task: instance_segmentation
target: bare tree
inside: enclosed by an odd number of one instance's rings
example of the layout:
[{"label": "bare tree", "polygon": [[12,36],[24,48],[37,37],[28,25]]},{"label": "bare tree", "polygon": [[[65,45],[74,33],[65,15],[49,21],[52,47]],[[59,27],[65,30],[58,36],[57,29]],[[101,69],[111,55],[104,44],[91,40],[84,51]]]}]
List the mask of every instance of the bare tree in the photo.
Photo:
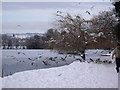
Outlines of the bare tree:
[{"label": "bare tree", "polygon": [[61,52],[72,53],[77,54],[82,53],[84,57],[82,58],[85,59],[85,51],[87,46],[88,36],[89,36],[87,31],[88,29],[86,27],[85,20],[80,17],[81,16],[75,15],[77,16],[72,16],[68,13],[65,15],[57,14],[58,19],[57,22],[57,26],[56,30],[57,29],[59,33],[58,36],[60,38],[55,39],[56,41],[55,45],[56,47],[54,48]]},{"label": "bare tree", "polygon": [[[95,16],[91,19],[92,23],[90,26],[90,28],[92,31],[93,32],[98,34],[98,37],[96,37],[96,40],[98,44],[97,47],[101,48],[99,47],[101,46],[103,48],[107,49],[108,48],[109,49],[113,47],[115,42],[114,42],[116,38],[115,35],[115,30],[114,32],[115,27],[117,24],[117,18],[115,16],[115,11],[113,10],[109,11],[104,11],[99,13],[99,15]],[[105,43],[102,43],[103,42]]]}]

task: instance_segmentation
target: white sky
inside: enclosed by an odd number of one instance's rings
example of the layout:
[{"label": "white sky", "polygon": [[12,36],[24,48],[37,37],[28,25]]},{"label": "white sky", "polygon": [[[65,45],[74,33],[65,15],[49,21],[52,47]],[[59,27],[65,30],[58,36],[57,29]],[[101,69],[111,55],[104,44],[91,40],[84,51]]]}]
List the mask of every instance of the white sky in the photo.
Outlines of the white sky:
[{"label": "white sky", "polygon": [[[52,28],[53,26],[53,24],[52,24],[56,19],[55,15],[57,11],[62,11],[63,13],[67,12],[73,15],[80,15],[84,18],[86,19],[90,19],[93,15],[97,15],[99,11],[107,11],[111,9],[109,8],[114,8],[114,7],[111,3],[113,2],[2,2],[2,14],[1,13],[0,15],[2,15],[2,29],[2,33],[26,33],[30,32],[43,33],[47,31],[47,29]],[[84,12],[88,11],[92,14],[90,15]],[[93,9],[90,8],[93,7]]]}]

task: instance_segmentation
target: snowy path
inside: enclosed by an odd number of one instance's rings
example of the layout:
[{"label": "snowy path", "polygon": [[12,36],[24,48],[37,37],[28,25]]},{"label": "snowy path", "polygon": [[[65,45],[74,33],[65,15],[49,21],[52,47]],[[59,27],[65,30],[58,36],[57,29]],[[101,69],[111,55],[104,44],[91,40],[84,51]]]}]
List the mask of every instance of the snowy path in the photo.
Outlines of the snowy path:
[{"label": "snowy path", "polygon": [[101,64],[100,65],[91,63],[90,64],[86,63],[81,63],[77,61],[76,61],[72,63],[72,64],[64,66],[54,68],[44,69],[35,70],[27,71],[16,73],[10,76],[6,77],[3,78],[3,88],[117,88],[118,86],[118,75],[115,71],[114,66],[114,64],[105,65]]}]

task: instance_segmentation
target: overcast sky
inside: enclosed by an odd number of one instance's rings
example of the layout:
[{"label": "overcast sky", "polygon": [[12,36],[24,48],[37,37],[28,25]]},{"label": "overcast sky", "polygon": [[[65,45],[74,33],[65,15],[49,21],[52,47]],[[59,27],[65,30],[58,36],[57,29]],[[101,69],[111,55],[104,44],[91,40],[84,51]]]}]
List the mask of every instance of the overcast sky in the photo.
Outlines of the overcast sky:
[{"label": "overcast sky", "polygon": [[[55,15],[57,11],[61,11],[65,13],[67,12],[73,15],[80,15],[84,18],[86,19],[90,19],[93,15],[97,15],[99,11],[107,11],[111,9],[109,8],[114,8],[114,6],[110,3],[112,2],[18,2],[3,2],[2,5],[2,25],[3,23],[2,33],[43,33],[47,31],[47,29],[54,27],[53,23],[56,19]],[[92,14],[90,15],[87,13],[84,12],[88,11]]]}]

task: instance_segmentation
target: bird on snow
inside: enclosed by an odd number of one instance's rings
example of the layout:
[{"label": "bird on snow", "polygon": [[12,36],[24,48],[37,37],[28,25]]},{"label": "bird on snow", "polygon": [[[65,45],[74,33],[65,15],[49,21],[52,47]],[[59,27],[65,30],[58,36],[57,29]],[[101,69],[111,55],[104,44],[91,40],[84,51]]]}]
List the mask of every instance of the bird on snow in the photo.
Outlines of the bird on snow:
[{"label": "bird on snow", "polygon": [[105,60],[104,59],[103,63],[107,63],[109,61]]},{"label": "bird on snow", "polygon": [[31,65],[35,64],[33,63],[32,61]]},{"label": "bird on snow", "polygon": [[49,60],[54,61],[56,61],[54,60],[58,57],[50,57]]},{"label": "bird on snow", "polygon": [[21,53],[24,55],[25,55],[25,53]]},{"label": "bird on snow", "polygon": [[90,58],[90,61],[93,62],[94,62],[94,60]]},{"label": "bird on snow", "polygon": [[40,59],[42,56],[39,56]]},{"label": "bird on snow", "polygon": [[68,56],[66,56],[63,58],[62,56],[61,58],[64,62],[67,57]]},{"label": "bird on snow", "polygon": [[45,65],[49,65],[50,64],[46,61],[42,61]]},{"label": "bird on snow", "polygon": [[111,62],[113,61],[108,61],[109,64],[113,63]]},{"label": "bird on snow", "polygon": [[20,52],[17,53],[20,54]]},{"label": "bird on snow", "polygon": [[35,61],[30,58],[28,58],[29,60],[33,61]]},{"label": "bird on snow", "polygon": [[94,62],[99,63],[100,62],[100,58],[99,58]]}]

